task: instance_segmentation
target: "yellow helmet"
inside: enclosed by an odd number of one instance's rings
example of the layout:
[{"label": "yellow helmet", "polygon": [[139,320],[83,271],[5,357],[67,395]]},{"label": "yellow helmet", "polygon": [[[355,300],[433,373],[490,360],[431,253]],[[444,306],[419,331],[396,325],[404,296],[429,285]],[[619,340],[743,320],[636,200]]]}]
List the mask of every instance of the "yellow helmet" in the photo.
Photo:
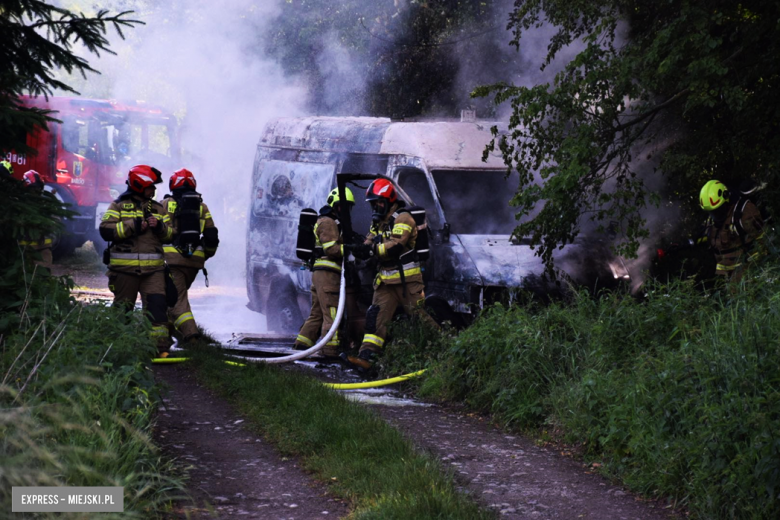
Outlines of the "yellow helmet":
[{"label": "yellow helmet", "polygon": [[700,206],[707,211],[712,211],[720,207],[724,204],[729,201],[729,193],[727,187],[721,182],[717,180],[709,180],[702,188],[700,194]]},{"label": "yellow helmet", "polygon": [[[327,200],[327,204],[333,208],[334,204],[340,201],[339,192],[338,188],[334,188],[329,194]],[[350,189],[345,187],[344,189],[346,197],[348,203],[355,204],[354,195]]]}]

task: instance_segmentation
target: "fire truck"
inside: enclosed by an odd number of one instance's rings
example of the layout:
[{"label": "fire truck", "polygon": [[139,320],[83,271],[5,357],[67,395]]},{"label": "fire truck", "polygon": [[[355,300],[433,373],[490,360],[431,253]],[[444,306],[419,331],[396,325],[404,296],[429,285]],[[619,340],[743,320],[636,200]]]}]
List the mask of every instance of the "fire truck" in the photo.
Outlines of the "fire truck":
[{"label": "fire truck", "polygon": [[129,168],[136,164],[149,164],[163,171],[171,171],[180,165],[180,145],[176,118],[162,108],[148,105],[141,101],[129,102],[62,97],[22,97],[24,106],[55,110],[53,116],[63,122],[49,124],[48,130],[38,128],[27,136],[27,145],[38,153],[29,155],[11,152],[5,157],[13,164],[15,175],[20,179],[25,172],[32,169],[40,173],[46,185],[46,189],[78,214],[66,221],[64,234],[55,239],[54,257],[63,257],[90,239],[100,253],[106,244],[98,235],[98,225],[108,205],[126,189],[125,182]]}]

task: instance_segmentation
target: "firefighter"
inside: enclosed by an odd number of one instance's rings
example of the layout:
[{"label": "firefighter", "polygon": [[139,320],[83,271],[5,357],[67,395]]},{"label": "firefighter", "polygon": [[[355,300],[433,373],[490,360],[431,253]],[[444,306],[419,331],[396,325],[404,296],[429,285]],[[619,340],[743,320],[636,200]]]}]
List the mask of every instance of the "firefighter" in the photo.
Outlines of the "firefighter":
[{"label": "firefighter", "polygon": [[167,325],[167,311],[164,268],[163,244],[171,241],[174,229],[168,225],[170,218],[161,204],[153,199],[156,185],[163,180],[158,170],[147,165],[138,165],[131,168],[126,182],[128,189],[110,204],[103,217],[99,227],[100,236],[109,243],[108,274],[109,288],[114,295],[114,306],[124,308],[127,312],[133,309],[138,294],[141,294],[144,310],[151,315],[152,328],[151,336],[156,341],[160,357],[166,357],[170,342]]},{"label": "firefighter", "polygon": [[710,213],[703,232],[698,242],[706,241],[714,253],[716,262],[716,274],[725,277],[734,283],[740,281],[748,265],[764,253],[762,245],[764,221],[759,210],[749,197],[758,187],[751,183],[744,184],[735,202],[730,202],[731,194],[725,185],[717,180],[710,180],[702,188],[700,194],[700,207]]},{"label": "firefighter", "polygon": [[173,325],[181,334],[185,342],[194,340],[200,335],[188,299],[188,291],[199,271],[203,270],[206,275],[205,262],[216,254],[219,242],[217,229],[207,205],[202,202],[201,195],[196,191],[196,180],[193,174],[186,169],[180,169],[172,174],[169,181],[170,194],[163,201],[166,212],[170,216],[175,238],[173,242],[164,246],[165,258],[178,293],[177,303],[169,311]]},{"label": "firefighter", "polygon": [[[24,246],[26,250],[34,251],[40,254],[41,260],[36,260],[35,263],[40,266],[50,269],[53,263],[52,248],[52,238],[45,236],[28,236],[24,239],[19,241],[20,245]],[[48,195],[44,192],[45,185],[39,173],[34,170],[29,170],[23,176],[23,181],[26,186],[43,197]]]},{"label": "firefighter", "polygon": [[[350,212],[355,203],[354,195],[349,188],[345,188],[346,204],[340,200],[338,188],[334,188],[328,196],[327,203],[320,211],[320,215],[314,227],[316,255],[312,265],[312,281],[311,294],[312,306],[310,314],[300,330],[293,347],[299,350],[304,350],[313,346],[317,338],[324,335],[330,330],[337,312],[342,264],[345,251],[345,246],[338,219],[346,212]],[[323,348],[322,352],[325,357],[338,359],[339,335],[337,331]]]},{"label": "firefighter", "polygon": [[14,178],[13,176],[14,172],[12,163],[10,161],[3,159],[5,160],[0,161],[0,179],[10,180]]},{"label": "firefighter", "polygon": [[385,179],[377,179],[371,183],[366,193],[366,201],[372,205],[372,225],[363,247],[369,249],[357,248],[352,252],[359,258],[374,256],[378,261],[378,272],[375,278],[372,304],[366,312],[364,337],[357,356],[342,355],[342,359],[352,366],[364,371],[371,368],[385,345],[387,334],[387,325],[400,305],[406,314],[417,314],[432,326],[438,327],[424,310],[424,288],[421,265],[416,259],[414,250],[417,239],[417,226],[412,215],[403,209],[405,203],[399,199],[391,182]]}]

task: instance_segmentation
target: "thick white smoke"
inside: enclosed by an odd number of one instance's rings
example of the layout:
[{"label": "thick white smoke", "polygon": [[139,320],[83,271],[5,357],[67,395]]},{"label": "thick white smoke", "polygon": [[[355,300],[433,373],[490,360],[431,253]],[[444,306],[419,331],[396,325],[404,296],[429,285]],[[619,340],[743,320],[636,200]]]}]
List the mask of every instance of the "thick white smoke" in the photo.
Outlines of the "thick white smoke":
[{"label": "thick white smoke", "polygon": [[[256,147],[265,123],[272,117],[302,115],[307,101],[307,88],[300,80],[286,76],[279,64],[263,55],[263,39],[278,12],[276,1],[257,2],[246,0],[236,0],[226,4],[204,0],[153,2],[116,0],[102,3],[101,7],[111,11],[136,10],[131,16],[146,24],[125,31],[127,39],[123,40],[113,32],[109,35],[115,55],[105,54],[99,58],[83,53],[100,75],[90,75],[84,80],[73,78],[68,80],[86,97],[144,101],[174,111],[181,123],[181,142],[184,153],[181,165],[194,173],[205,202],[209,205],[220,232],[221,243],[217,256],[207,264],[212,285],[230,285],[241,291],[244,284],[246,227],[252,168]],[[63,6],[77,11],[94,12],[91,5],[80,5],[69,2]],[[164,171],[165,184],[158,188],[158,198],[167,192],[167,181],[172,171]],[[200,275],[192,288],[204,286]],[[247,330],[236,324],[231,324],[232,330]]]}]

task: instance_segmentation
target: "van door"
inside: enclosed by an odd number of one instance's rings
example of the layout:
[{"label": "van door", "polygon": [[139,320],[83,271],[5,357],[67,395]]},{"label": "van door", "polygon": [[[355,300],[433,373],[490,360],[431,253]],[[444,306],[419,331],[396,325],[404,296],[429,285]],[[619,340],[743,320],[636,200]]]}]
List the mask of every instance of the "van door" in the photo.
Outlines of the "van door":
[{"label": "van door", "polygon": [[[275,300],[282,298],[287,300],[308,294],[311,281],[310,271],[300,269],[301,263],[295,254],[298,221],[301,209],[308,208],[319,210],[322,206],[333,181],[335,170],[335,164],[299,162],[265,159],[260,159],[257,163],[253,184],[254,195],[251,204],[247,249],[248,262],[247,269],[247,281],[252,307],[261,312],[265,311],[270,303],[272,309]],[[293,312],[292,323],[286,324],[285,329],[297,329],[302,323],[301,312]],[[303,305],[307,302],[304,296]]]}]

